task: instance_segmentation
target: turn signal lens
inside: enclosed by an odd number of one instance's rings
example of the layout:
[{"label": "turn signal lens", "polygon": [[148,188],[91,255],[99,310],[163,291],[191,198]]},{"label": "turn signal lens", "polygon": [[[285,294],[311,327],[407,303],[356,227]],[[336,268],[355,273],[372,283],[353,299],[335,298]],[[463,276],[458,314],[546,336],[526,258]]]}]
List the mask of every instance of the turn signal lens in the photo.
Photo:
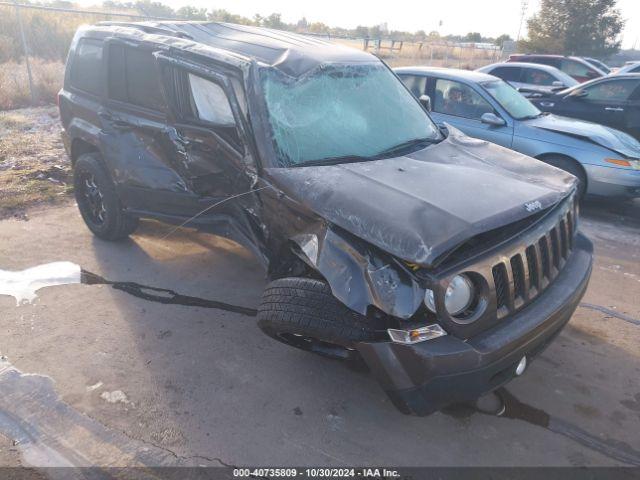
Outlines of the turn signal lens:
[{"label": "turn signal lens", "polygon": [[640,160],[629,160],[621,159],[607,158],[606,157],[605,162],[613,164],[618,166],[625,167],[630,167],[636,170],[640,170]]},{"label": "turn signal lens", "polygon": [[437,324],[432,324],[426,326],[411,330],[388,329],[387,331],[390,338],[394,343],[409,344],[413,344],[422,342],[443,336],[448,334]]}]

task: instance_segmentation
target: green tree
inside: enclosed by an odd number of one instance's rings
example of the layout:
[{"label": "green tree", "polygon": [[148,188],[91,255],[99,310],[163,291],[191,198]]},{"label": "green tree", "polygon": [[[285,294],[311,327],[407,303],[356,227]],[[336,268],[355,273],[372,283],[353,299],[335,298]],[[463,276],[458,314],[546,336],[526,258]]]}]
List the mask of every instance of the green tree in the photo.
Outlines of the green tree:
[{"label": "green tree", "polygon": [[188,5],[178,9],[176,13],[179,17],[191,20],[207,20],[207,8],[200,8]]},{"label": "green tree", "polygon": [[513,41],[513,39],[507,34],[502,34],[496,38],[494,42],[496,46],[503,47],[505,41]]},{"label": "green tree", "polygon": [[473,42],[477,43],[482,42],[482,35],[478,32],[469,32],[464,38],[463,36],[463,41],[469,42]]},{"label": "green tree", "polygon": [[616,0],[542,0],[540,11],[533,16],[527,23],[528,27],[528,39],[521,41],[521,47],[526,50],[537,53],[549,53],[601,57],[606,57],[617,52],[620,48],[619,35],[624,25],[620,12],[616,7]]}]

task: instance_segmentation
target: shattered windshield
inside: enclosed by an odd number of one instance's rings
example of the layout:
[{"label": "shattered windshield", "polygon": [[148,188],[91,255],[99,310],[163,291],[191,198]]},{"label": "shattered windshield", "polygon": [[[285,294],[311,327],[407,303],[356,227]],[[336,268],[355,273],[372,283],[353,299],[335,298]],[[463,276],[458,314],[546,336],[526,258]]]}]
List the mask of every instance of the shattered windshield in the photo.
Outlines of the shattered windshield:
[{"label": "shattered windshield", "polygon": [[262,71],[262,86],[274,144],[280,165],[285,167],[314,164],[325,164],[374,159],[401,155],[415,151],[441,138],[439,131],[422,108],[394,75],[383,64],[365,64],[361,65],[324,65],[300,78],[292,78],[277,70],[267,69]]},{"label": "shattered windshield", "polygon": [[484,88],[511,116],[517,120],[521,120],[535,118],[541,115],[541,111],[536,108],[531,102],[524,97],[514,88],[502,80],[485,82],[481,84]]}]

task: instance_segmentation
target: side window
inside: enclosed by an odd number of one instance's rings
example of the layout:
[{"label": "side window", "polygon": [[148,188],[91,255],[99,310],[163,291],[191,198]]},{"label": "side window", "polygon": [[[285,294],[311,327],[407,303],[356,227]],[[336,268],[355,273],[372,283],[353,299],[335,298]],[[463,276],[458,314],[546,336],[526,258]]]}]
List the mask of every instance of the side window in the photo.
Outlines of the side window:
[{"label": "side window", "polygon": [[586,98],[591,101],[614,102],[623,102],[628,100],[631,95],[638,86],[638,81],[634,80],[619,80],[615,81],[601,82],[593,86],[584,89],[588,94]]},{"label": "side window", "polygon": [[579,62],[573,60],[567,59],[563,59],[562,64],[561,70],[571,76],[576,77],[589,77],[592,73],[591,69],[587,66]]},{"label": "side window", "polygon": [[489,74],[497,77],[505,81],[509,81],[518,82],[520,81],[521,67],[497,67],[490,71]]},{"label": "side window", "polygon": [[103,45],[102,41],[87,39],[81,39],[77,47],[71,70],[70,81],[71,85],[76,88],[97,96],[102,95],[103,83],[102,69]]},{"label": "side window", "polygon": [[470,87],[459,82],[441,79],[437,79],[435,89],[435,99],[433,109],[435,112],[473,119],[479,119],[484,113],[493,112],[492,106]]},{"label": "side window", "polygon": [[400,78],[405,85],[411,92],[414,96],[418,98],[422,95],[425,94],[426,88],[427,77],[423,76],[411,75],[400,75]]},{"label": "side window", "polygon": [[233,114],[228,98],[222,87],[215,83],[190,73],[188,75],[191,95],[193,99],[194,114],[197,119],[225,127],[231,127],[235,125]]},{"label": "side window", "polygon": [[522,82],[524,83],[537,85],[544,86],[551,86],[556,79],[551,75],[543,70],[532,68],[524,68],[523,73]]},{"label": "side window", "polygon": [[162,92],[159,75],[156,68],[156,62],[150,50],[122,46],[115,44],[110,46],[109,53],[108,90],[109,98],[129,103],[153,110],[165,112],[166,104]]},{"label": "side window", "polygon": [[635,68],[631,69],[629,73],[639,73],[640,71],[640,65],[636,66]]}]

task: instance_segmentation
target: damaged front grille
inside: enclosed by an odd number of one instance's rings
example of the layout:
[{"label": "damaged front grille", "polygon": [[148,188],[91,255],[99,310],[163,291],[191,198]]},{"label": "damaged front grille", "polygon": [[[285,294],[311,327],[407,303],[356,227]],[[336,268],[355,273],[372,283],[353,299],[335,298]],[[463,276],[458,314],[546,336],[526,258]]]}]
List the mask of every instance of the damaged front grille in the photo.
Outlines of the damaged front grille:
[{"label": "damaged front grille", "polygon": [[528,303],[544,291],[563,268],[572,250],[573,234],[575,230],[575,216],[571,207],[549,230],[529,244],[522,247],[507,259],[502,259],[492,267],[492,278],[495,289],[497,314],[497,318],[502,318],[514,312]]}]

